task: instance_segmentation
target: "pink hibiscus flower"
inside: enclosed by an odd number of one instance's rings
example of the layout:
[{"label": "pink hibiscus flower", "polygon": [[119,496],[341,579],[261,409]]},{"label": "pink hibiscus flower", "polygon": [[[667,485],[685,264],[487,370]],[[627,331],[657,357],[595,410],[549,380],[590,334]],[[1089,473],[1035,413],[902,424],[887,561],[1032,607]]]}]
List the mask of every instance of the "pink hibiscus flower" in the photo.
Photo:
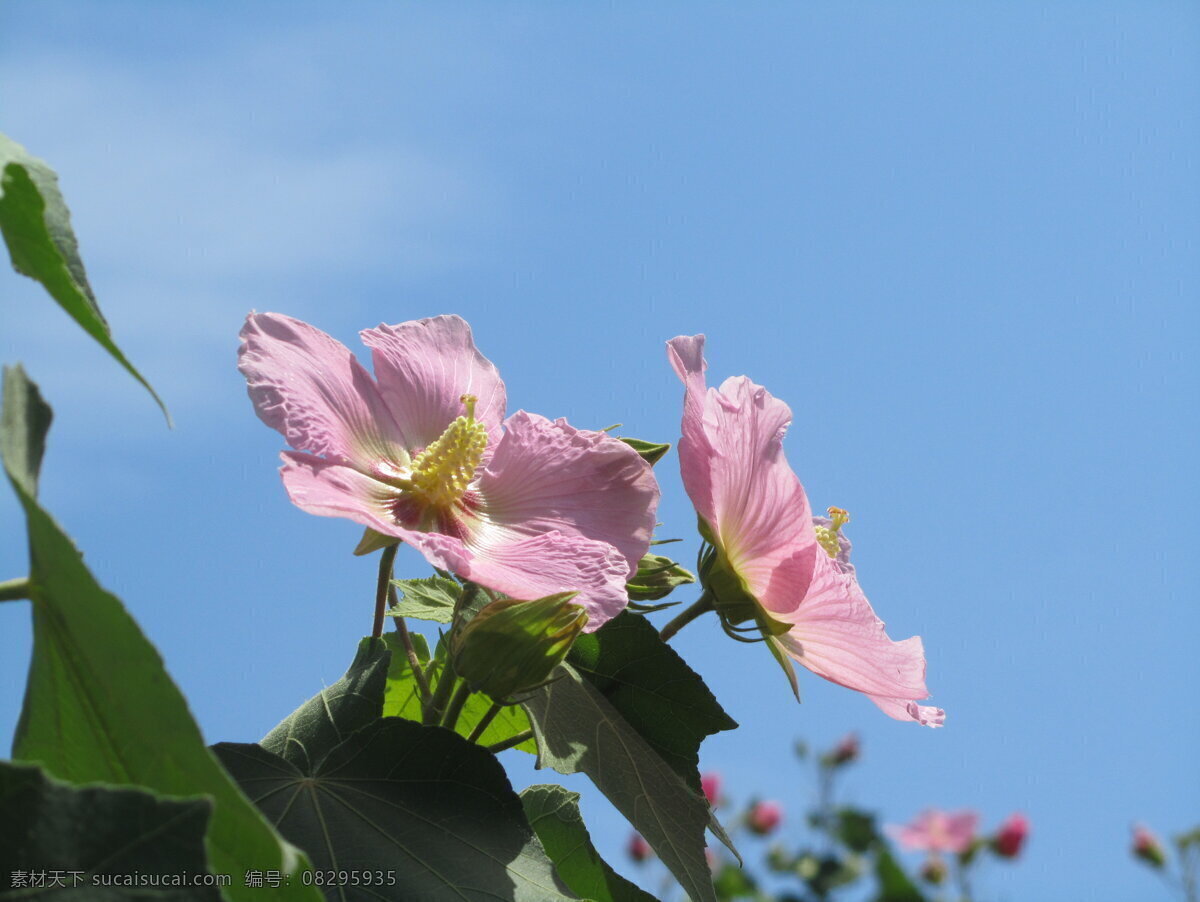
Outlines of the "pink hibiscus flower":
[{"label": "pink hibiscus flower", "polygon": [[902,847],[908,850],[955,854],[965,852],[974,840],[979,818],[977,812],[966,810],[951,813],[928,808],[907,825],[889,825],[884,828]]},{"label": "pink hibiscus flower", "polygon": [[706,388],[703,335],[678,337],[668,342],[669,359],[686,388],[679,454],[684,485],[699,515],[705,539],[713,546],[704,583],[724,621],[734,624],[753,620],[796,688],[792,660],[831,682],[862,692],[891,717],[939,727],[945,719],[942,709],[915,704],[929,695],[924,679],[925,661],[920,637],[891,641],[859,585],[849,560],[850,544],[840,532],[846,513],[831,507],[833,519],[813,518],[805,491],[785,459],[781,442],[792,417],[788,406],[745,377],[729,378],[718,389]]},{"label": "pink hibiscus flower", "polygon": [[374,379],[344,345],[312,326],[284,315],[250,314],[241,333],[239,364],[259,418],[281,433],[295,451],[283,451],[282,478],[292,502],[309,513],[347,518],[418,549],[432,564],[510,596],[527,600],[574,589],[589,615],[588,631],[594,630],[626,607],[625,583],[650,544],[659,492],[650,468],[631,447],[603,433],[576,429],[520,410],[505,420],[506,390],[494,365],[476,349],[468,324],[457,316],[443,316],[361,331],[361,338],[372,351]]}]

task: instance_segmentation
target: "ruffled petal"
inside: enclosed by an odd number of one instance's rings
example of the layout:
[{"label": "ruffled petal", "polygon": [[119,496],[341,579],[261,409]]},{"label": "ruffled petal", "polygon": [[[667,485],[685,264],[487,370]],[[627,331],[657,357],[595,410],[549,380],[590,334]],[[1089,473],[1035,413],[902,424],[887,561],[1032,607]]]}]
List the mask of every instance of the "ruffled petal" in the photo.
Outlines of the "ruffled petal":
[{"label": "ruffled petal", "polygon": [[464,412],[461,396],[468,393],[476,397],[475,417],[489,429],[489,446],[498,443],[506,406],[505,386],[496,368],[475,346],[469,324],[456,315],[445,315],[393,325],[382,325],[359,333],[365,344],[372,349],[373,366],[381,394],[402,430],[409,449],[420,450],[439,437],[449,424]]},{"label": "ruffled petal", "polygon": [[411,533],[405,540],[421,551],[431,563],[513,598],[533,600],[564,591],[579,591],[575,601],[587,610],[589,619],[584,632],[593,632],[624,609],[628,601],[625,588],[627,565],[620,553],[607,543],[551,532],[513,542],[479,545],[437,533]]},{"label": "ruffled petal", "polygon": [[404,541],[421,552],[431,564],[514,598],[532,600],[563,591],[579,591],[576,601],[589,612],[588,632],[594,631],[625,608],[628,599],[624,588],[629,565],[614,547],[604,542],[552,532],[513,541],[485,542],[410,529],[398,524],[391,513],[400,495],[396,489],[347,466],[307,454],[284,452],[283,480],[292,501],[304,511],[321,516],[343,517]]},{"label": "ruffled petal", "polygon": [[[884,623],[877,617],[853,576],[842,572],[834,561],[824,555],[816,559],[813,582],[803,603],[794,612],[777,618],[793,627],[777,640],[793,659],[821,677],[871,696],[883,710],[893,716],[902,702],[908,719],[921,720],[921,710],[914,702],[929,695],[924,681],[925,661],[921,640],[918,636],[897,642],[887,636]],[[931,723],[944,717],[944,712],[935,716],[931,713],[923,718]],[[907,707],[913,701],[917,717]]]},{"label": "ruffled petal", "polygon": [[503,535],[510,541],[554,531],[609,543],[626,559],[631,574],[649,548],[660,491],[651,468],[630,446],[604,433],[576,429],[561,419],[555,422],[520,410],[506,421],[504,435],[478,483],[482,535]]},{"label": "ruffled petal", "polygon": [[269,426],[279,431],[293,448],[352,463],[370,473],[384,461],[404,465],[408,460],[398,428],[371,377],[345,346],[312,325],[278,314],[250,314],[240,334],[239,369],[247,379],[248,391],[259,417]]}]

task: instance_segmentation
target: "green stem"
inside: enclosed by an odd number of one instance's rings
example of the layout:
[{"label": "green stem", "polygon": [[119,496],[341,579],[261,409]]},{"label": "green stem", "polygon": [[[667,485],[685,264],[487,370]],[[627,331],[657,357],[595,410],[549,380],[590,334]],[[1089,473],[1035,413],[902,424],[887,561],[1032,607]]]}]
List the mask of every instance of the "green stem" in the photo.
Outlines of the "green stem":
[{"label": "green stem", "polygon": [[698,600],[684,610],[664,626],[659,635],[664,642],[671,638],[686,625],[708,611],[715,609],[714,598],[707,588]]},{"label": "green stem", "polygon": [[373,639],[382,637],[384,619],[394,561],[398,548],[398,544],[385,547],[382,552],[379,565],[379,572],[377,584],[375,612],[372,634]]},{"label": "green stem", "polygon": [[[427,708],[432,698],[432,694],[427,675],[419,660],[404,618],[398,616],[394,618],[394,625],[404,647],[411,672],[417,685],[423,711]],[[394,610],[398,605],[398,601],[395,586],[389,583],[389,604]]]},{"label": "green stem", "polygon": [[498,715],[503,706],[498,702],[494,702],[489,709],[476,725],[468,737],[468,741],[473,742],[477,742]]},{"label": "green stem", "polygon": [[423,722],[427,725],[436,725],[440,723],[448,701],[457,679],[451,660],[448,656],[445,661],[429,705],[423,718]]},{"label": "green stem", "polygon": [[495,754],[517,746],[530,739],[534,736],[533,730],[527,730],[508,739],[486,747],[486,750]]},{"label": "green stem", "polygon": [[0,582],[0,602],[7,601],[29,599],[31,589],[29,577],[27,577]]},{"label": "green stem", "polygon": [[442,721],[442,726],[453,731],[456,727],[460,715],[466,702],[472,693],[469,683],[464,680],[458,686],[450,702]]}]

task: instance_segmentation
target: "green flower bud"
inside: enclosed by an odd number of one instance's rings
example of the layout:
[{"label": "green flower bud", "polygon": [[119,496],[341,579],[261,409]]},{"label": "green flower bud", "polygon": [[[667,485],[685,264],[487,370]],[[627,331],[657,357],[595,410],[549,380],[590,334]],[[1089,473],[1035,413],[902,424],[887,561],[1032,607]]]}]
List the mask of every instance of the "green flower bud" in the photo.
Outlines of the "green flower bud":
[{"label": "green flower bud", "polygon": [[666,557],[659,555],[647,554],[640,560],[636,574],[629,581],[626,586],[629,598],[635,601],[657,600],[666,597],[675,587],[695,582],[695,576],[677,563]]},{"label": "green flower bud", "polygon": [[588,615],[581,606],[570,603],[578,592],[565,592],[534,601],[506,599],[490,603],[451,639],[451,647],[456,672],[476,691],[483,692],[495,701],[505,701],[520,692],[543,683],[566,655],[588,621]]}]

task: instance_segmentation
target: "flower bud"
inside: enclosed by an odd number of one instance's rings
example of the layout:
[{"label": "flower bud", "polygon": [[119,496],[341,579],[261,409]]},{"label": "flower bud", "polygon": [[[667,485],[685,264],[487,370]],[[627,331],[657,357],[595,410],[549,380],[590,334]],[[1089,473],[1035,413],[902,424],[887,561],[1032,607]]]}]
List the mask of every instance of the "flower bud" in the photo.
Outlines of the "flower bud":
[{"label": "flower bud", "polygon": [[627,848],[628,854],[633,861],[639,864],[649,859],[653,853],[651,848],[647,842],[640,834],[635,833],[631,835]]},{"label": "flower bud", "polygon": [[946,879],[947,873],[947,867],[943,860],[936,856],[930,856],[922,865],[920,871],[920,875],[922,879],[935,886],[939,885]]},{"label": "flower bud", "polygon": [[1012,859],[1017,857],[1029,832],[1029,823],[1026,817],[1020,813],[1013,813],[1003,822],[990,843],[993,852],[1003,858]]},{"label": "flower bud", "polygon": [[715,808],[720,804],[722,779],[719,773],[713,772],[709,772],[701,775],[701,784],[704,795],[710,806]]},{"label": "flower bud", "polygon": [[639,562],[637,572],[629,580],[626,587],[629,598],[635,601],[652,601],[664,598],[679,586],[695,582],[695,576],[679,564],[664,556],[651,554],[647,554]]},{"label": "flower bud", "polygon": [[495,701],[505,701],[519,692],[544,682],[557,665],[562,662],[589,618],[583,607],[569,603],[577,592],[566,592],[533,601],[506,599],[490,603],[451,639],[455,671],[475,690],[485,693]]},{"label": "flower bud", "polygon": [[828,766],[837,767],[857,760],[861,752],[860,740],[856,733],[847,733],[825,757],[825,762]]},{"label": "flower bud", "polygon": [[751,831],[760,836],[769,834],[777,828],[783,819],[783,809],[779,803],[772,801],[760,801],[753,804],[747,814],[746,821],[747,825]]},{"label": "flower bud", "polygon": [[1156,869],[1162,869],[1166,863],[1166,857],[1162,845],[1156,836],[1144,826],[1138,824],[1133,830],[1132,852],[1134,856],[1144,861]]}]

